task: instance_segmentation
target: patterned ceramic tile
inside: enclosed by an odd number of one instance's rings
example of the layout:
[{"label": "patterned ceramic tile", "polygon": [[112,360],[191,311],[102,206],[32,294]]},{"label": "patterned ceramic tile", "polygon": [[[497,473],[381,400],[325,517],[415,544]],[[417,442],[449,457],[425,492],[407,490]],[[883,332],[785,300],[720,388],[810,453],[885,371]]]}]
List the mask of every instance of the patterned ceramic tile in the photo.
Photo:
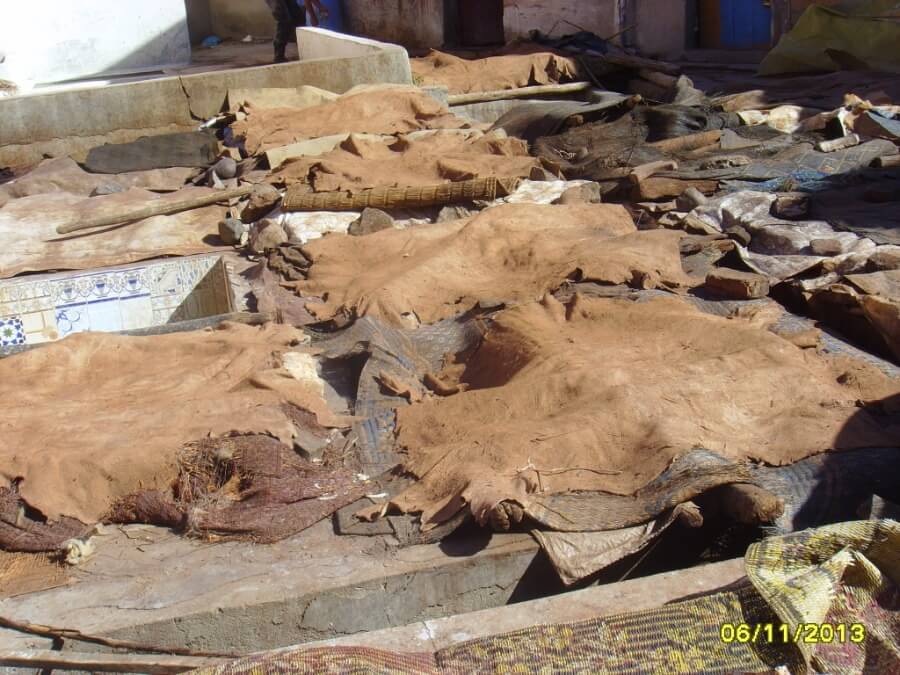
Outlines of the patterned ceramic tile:
[{"label": "patterned ceramic tile", "polygon": [[30,344],[55,340],[75,332],[133,330],[176,321],[195,319],[232,311],[233,299],[225,263],[219,255],[204,255],[136,264],[117,268],[50,275],[0,281],[0,321],[18,321],[12,338]]},{"label": "patterned ceramic tile", "polygon": [[25,344],[25,334],[22,319],[16,316],[0,319],[0,346],[12,346]]}]

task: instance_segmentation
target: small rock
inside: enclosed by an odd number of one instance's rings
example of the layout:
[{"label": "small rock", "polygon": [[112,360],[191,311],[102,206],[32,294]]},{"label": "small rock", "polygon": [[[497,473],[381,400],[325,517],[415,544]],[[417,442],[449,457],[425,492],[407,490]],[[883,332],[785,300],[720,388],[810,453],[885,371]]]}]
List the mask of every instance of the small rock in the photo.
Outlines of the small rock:
[{"label": "small rock", "polygon": [[888,245],[878,247],[873,254],[869,256],[867,263],[867,271],[887,271],[900,269],[900,246]]},{"label": "small rock", "polygon": [[550,182],[559,180],[557,176],[553,175],[550,171],[542,167],[533,167],[530,172],[529,179],[533,181]]},{"label": "small rock", "polygon": [[809,215],[810,207],[809,195],[805,193],[793,192],[788,193],[780,193],[772,204],[770,214],[776,217],[786,219],[800,219],[805,218]]},{"label": "small rock", "polygon": [[832,257],[841,254],[843,251],[843,246],[839,240],[825,238],[827,239],[813,239],[810,243],[810,249],[813,255],[827,257]]},{"label": "small rock", "polygon": [[288,241],[288,236],[282,226],[274,220],[265,219],[256,223],[250,227],[249,236],[249,245],[251,250],[257,254],[263,254],[267,249],[272,249]]},{"label": "small rock", "polygon": [[602,192],[599,184],[595,182],[589,182],[584,184],[567,189],[558,199],[554,201],[554,204],[566,205],[602,203]]},{"label": "small rock", "polygon": [[385,212],[376,208],[365,208],[358,219],[349,225],[348,232],[351,236],[362,236],[374,233],[383,230],[393,228],[394,224],[393,218]]},{"label": "small rock", "polygon": [[100,196],[124,192],[125,188],[117,183],[113,182],[108,182],[96,187],[90,194],[91,197]]},{"label": "small rock", "polygon": [[695,254],[709,247],[714,247],[719,250],[723,250],[726,252],[734,248],[733,243],[729,240],[724,238],[721,234],[709,235],[703,235],[687,234],[681,238],[679,244],[681,255],[690,255]]},{"label": "small rock", "polygon": [[436,222],[440,223],[445,222],[469,218],[473,212],[468,208],[461,206],[444,206],[438,214]]},{"label": "small rock", "polygon": [[234,218],[227,218],[219,223],[218,228],[219,236],[226,245],[241,245],[246,242],[244,240],[249,231],[248,226],[239,220]]},{"label": "small rock", "polygon": [[758,274],[738,271],[727,268],[719,268],[707,274],[705,288],[718,295],[733,299],[746,300],[766,297],[769,292],[769,283],[766,277]]},{"label": "small rock", "polygon": [[739,225],[733,225],[725,230],[725,233],[733,240],[745,247],[749,246],[751,239],[750,233],[743,227]]},{"label": "small rock", "polygon": [[[686,217],[683,213],[676,211],[670,211],[660,214],[656,219],[657,226],[669,229],[684,229],[689,232],[697,233],[697,231],[687,228],[684,224]],[[699,234],[707,234],[707,231],[700,231]],[[639,229],[648,229],[640,227],[639,222]],[[657,228],[648,228],[652,230]]]},{"label": "small rock", "polygon": [[691,212],[694,208],[706,204],[708,200],[701,192],[694,187],[688,187],[676,200],[676,204],[678,209],[685,212]]},{"label": "small rock", "polygon": [[680,227],[686,231],[693,234],[710,235],[720,235],[721,233],[717,228],[691,213],[689,213],[680,220]]},{"label": "small rock", "polygon": [[241,218],[244,223],[252,223],[269,214],[278,204],[281,198],[279,191],[274,187],[267,183],[261,183],[254,186],[248,202],[241,214]]},{"label": "small rock", "polygon": [[237,164],[235,160],[230,157],[223,157],[212,166],[212,170],[222,179],[227,179],[234,178],[237,173]]}]

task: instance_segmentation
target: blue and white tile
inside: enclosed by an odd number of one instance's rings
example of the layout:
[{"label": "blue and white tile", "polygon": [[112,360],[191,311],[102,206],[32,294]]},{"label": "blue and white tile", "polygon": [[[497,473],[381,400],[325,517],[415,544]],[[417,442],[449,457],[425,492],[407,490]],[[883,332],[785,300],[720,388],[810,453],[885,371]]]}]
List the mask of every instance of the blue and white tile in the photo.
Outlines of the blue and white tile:
[{"label": "blue and white tile", "polygon": [[90,326],[86,304],[76,304],[57,308],[55,318],[60,338],[65,337],[71,334],[90,330]]},{"label": "blue and white tile", "polygon": [[24,328],[21,317],[15,316],[0,319],[0,347],[6,347],[26,344],[26,340]]}]

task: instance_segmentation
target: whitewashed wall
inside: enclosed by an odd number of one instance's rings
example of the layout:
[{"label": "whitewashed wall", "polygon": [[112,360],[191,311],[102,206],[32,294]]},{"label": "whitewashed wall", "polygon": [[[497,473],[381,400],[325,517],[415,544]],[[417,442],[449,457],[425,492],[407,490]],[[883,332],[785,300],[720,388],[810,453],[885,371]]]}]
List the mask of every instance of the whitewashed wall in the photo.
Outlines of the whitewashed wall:
[{"label": "whitewashed wall", "polygon": [[44,84],[94,76],[143,72],[190,63],[190,45],[184,0],[0,0],[2,7],[0,22],[0,78],[22,84],[26,89],[30,83]]}]

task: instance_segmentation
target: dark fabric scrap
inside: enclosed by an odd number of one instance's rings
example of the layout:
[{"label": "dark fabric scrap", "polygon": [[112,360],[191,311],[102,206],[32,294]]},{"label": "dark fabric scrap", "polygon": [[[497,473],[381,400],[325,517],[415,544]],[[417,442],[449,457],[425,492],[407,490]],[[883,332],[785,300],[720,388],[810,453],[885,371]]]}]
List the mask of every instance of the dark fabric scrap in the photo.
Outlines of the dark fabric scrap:
[{"label": "dark fabric scrap", "polygon": [[89,152],[84,166],[87,171],[94,173],[115,174],[134,171],[179,167],[207,167],[216,160],[218,152],[218,143],[213,131],[201,131],[166,134],[143,137],[129,143],[117,144],[108,144],[92,148]]},{"label": "dark fabric scrap", "polygon": [[57,551],[65,540],[84,536],[93,528],[73,518],[64,517],[55,522],[49,521],[40,514],[29,507],[19,496],[15,484],[9,488],[0,488],[0,549],[13,552],[34,552]]},{"label": "dark fabric scrap", "polygon": [[579,114],[584,122],[593,122],[606,116],[610,116],[627,109],[629,99],[628,95],[605,92],[609,94],[608,100],[598,103],[588,103],[576,101],[529,101],[516,106],[497,120],[491,130],[503,129],[508,135],[523,139],[531,143],[543,136],[552,136],[563,130],[568,120]]},{"label": "dark fabric scrap", "polygon": [[889,189],[896,188],[900,174],[900,170],[892,169],[888,171],[867,170],[864,174],[873,176],[873,180],[864,184],[833,186],[830,190],[817,192],[812,195],[810,217],[819,220],[824,220],[837,229],[852,232],[872,239],[875,243],[900,245],[900,210],[885,204],[866,201],[865,194],[868,190]]},{"label": "dark fabric scrap", "polygon": [[438,372],[442,369],[444,355],[460,353],[480,339],[481,333],[474,321],[450,319],[413,330],[400,330],[381,323],[369,317],[364,317],[340,333],[314,343],[324,358],[323,377],[327,380],[335,362],[350,362],[356,358],[364,359],[356,390],[354,414],[358,421],[352,426],[358,445],[358,469],[371,476],[378,476],[398,465],[401,459],[393,450],[393,437],[396,408],[410,403],[408,399],[386,389],[382,384],[386,376],[395,381],[425,390],[422,379],[427,372]]}]

